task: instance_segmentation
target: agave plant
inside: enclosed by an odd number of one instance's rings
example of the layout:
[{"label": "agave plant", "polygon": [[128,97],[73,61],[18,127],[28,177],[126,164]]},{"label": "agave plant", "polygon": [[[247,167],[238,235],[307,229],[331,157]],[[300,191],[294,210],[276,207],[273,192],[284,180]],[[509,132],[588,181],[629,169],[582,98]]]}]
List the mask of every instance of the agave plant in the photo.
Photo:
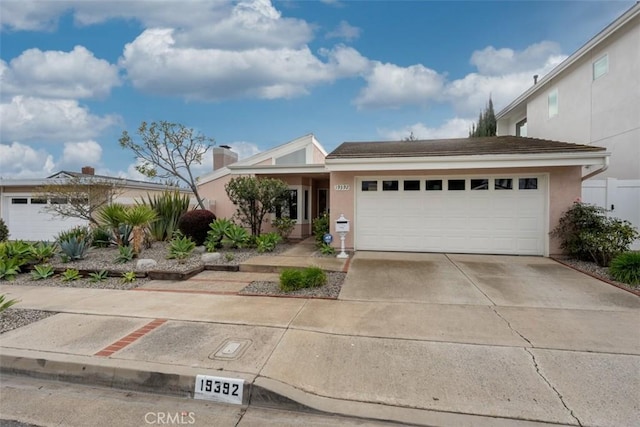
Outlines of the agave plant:
[{"label": "agave plant", "polygon": [[15,299],[10,300],[6,300],[6,299],[5,295],[0,295],[0,312],[1,312],[18,303],[19,301]]},{"label": "agave plant", "polygon": [[87,253],[90,248],[90,241],[86,240],[81,237],[77,236],[78,237],[69,237],[68,240],[60,241],[59,243],[61,252],[62,252],[67,260],[71,261],[84,259]]},{"label": "agave plant", "polygon": [[38,263],[44,263],[46,262],[55,255],[57,248],[57,244],[53,243],[45,242],[39,242],[32,247],[31,255],[34,261]]},{"label": "agave plant", "polygon": [[43,265],[38,265],[34,266],[34,270],[31,273],[33,279],[36,280],[41,280],[46,279],[53,276],[54,274],[54,270],[52,266],[51,265],[41,264]]},{"label": "agave plant", "polygon": [[195,242],[190,238],[185,236],[181,238],[177,238],[170,241],[169,246],[169,252],[168,259],[176,259],[180,262],[188,258],[191,253],[195,248]]}]

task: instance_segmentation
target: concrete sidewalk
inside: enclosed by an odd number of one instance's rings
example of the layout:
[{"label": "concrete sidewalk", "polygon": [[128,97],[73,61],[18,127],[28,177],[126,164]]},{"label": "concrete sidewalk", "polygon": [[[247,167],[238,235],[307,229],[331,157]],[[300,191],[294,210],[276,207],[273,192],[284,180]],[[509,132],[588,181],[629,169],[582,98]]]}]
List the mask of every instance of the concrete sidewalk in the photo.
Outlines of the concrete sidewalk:
[{"label": "concrete sidewalk", "polygon": [[[421,284],[445,298],[446,302],[378,300],[314,300],[146,290],[146,292],[0,285],[0,293],[21,300],[20,307],[61,312],[40,322],[0,335],[0,362],[3,372],[187,396],[192,395],[197,374],[245,379],[245,404],[292,409],[308,409],[372,419],[424,425],[538,425],[542,423],[603,426],[635,425],[640,417],[640,334],[637,327],[640,316],[634,299],[603,286],[599,293],[607,296],[600,309],[595,306],[596,284],[588,283],[591,298],[579,309],[494,304],[509,299],[476,297],[471,292],[446,293],[439,283]],[[347,287],[364,284],[367,261],[360,264],[356,255],[344,289],[347,295],[360,295],[358,290]],[[209,286],[232,289],[252,277],[208,272]],[[439,270],[450,283],[458,283],[446,259],[438,258],[430,275]],[[215,356],[231,341],[243,344],[241,354],[231,359]],[[468,286],[479,290],[472,274],[465,274]],[[479,259],[459,258],[470,268]]]}]

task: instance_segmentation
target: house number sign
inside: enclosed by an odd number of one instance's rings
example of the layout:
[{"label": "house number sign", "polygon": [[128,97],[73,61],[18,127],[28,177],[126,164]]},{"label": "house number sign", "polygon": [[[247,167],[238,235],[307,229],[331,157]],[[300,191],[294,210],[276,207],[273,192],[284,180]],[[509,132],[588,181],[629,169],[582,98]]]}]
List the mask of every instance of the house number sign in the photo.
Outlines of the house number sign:
[{"label": "house number sign", "polygon": [[335,188],[336,191],[346,191],[350,190],[350,185],[346,184],[336,184],[334,188]]}]

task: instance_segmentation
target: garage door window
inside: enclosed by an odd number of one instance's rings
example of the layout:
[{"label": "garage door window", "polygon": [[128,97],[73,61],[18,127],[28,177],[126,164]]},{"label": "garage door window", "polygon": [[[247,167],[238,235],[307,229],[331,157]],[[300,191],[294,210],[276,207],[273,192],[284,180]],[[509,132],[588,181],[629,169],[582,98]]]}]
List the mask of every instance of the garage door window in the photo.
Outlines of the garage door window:
[{"label": "garage door window", "polygon": [[362,181],[361,190],[364,191],[377,191],[377,181]]},{"label": "garage door window", "polygon": [[398,180],[384,180],[383,183],[383,191],[398,191],[399,187],[398,184]]},{"label": "garage door window", "polygon": [[513,188],[513,180],[511,179],[495,179],[494,184],[494,189],[497,190],[512,190]]},{"label": "garage door window", "polygon": [[519,181],[519,189],[522,190],[534,190],[538,189],[538,179],[536,178],[520,178]]},{"label": "garage door window", "polygon": [[452,180],[448,180],[448,190],[451,191],[464,191],[465,189],[465,180],[463,179],[450,179]]},{"label": "garage door window", "polygon": [[47,199],[43,198],[32,198],[31,200],[31,204],[47,204]]},{"label": "garage door window", "polygon": [[403,187],[404,191],[419,191],[420,189],[420,181],[418,180],[405,180],[403,184],[404,184]]},{"label": "garage door window", "polygon": [[27,204],[28,200],[27,198],[12,198],[11,203],[14,204]]},{"label": "garage door window", "polygon": [[425,190],[428,191],[441,191],[443,187],[442,186],[442,180],[426,180],[425,185],[426,183]]},{"label": "garage door window", "polygon": [[470,182],[471,186],[471,190],[488,190],[489,188],[489,180],[487,179],[471,179]]}]

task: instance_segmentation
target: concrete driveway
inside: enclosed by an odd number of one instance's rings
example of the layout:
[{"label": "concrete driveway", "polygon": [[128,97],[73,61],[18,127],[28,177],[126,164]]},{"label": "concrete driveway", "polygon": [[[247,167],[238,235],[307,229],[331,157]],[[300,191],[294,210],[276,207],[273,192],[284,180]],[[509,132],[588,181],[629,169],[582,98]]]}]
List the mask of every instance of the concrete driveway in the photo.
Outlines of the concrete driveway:
[{"label": "concrete driveway", "polygon": [[519,307],[558,308],[622,311],[640,308],[640,298],[569,268],[547,258],[515,256],[358,252],[354,257],[340,296],[342,300],[400,302],[440,304],[462,304]]}]

